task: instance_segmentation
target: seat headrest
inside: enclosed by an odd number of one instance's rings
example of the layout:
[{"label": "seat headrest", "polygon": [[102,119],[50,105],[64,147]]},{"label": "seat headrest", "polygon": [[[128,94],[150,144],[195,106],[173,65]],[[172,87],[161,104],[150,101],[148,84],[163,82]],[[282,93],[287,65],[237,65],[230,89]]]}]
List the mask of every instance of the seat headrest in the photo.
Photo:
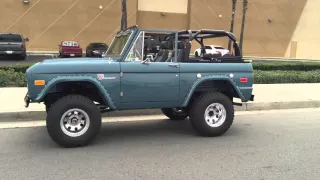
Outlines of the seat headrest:
[{"label": "seat headrest", "polygon": [[178,41],[178,45],[177,49],[185,49],[184,43],[182,41]]},{"label": "seat headrest", "polygon": [[178,49],[185,49],[184,43],[180,41],[178,41]]},{"label": "seat headrest", "polygon": [[160,44],[160,49],[168,49],[168,43],[166,41],[162,41]]}]

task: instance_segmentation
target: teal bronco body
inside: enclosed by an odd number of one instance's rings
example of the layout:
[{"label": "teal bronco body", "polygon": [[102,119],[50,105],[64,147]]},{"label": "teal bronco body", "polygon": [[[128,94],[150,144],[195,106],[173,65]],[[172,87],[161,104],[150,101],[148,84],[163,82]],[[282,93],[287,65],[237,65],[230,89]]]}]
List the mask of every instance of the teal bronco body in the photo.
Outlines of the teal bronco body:
[{"label": "teal bronco body", "polygon": [[[104,58],[80,58],[45,60],[34,65],[27,70],[28,90],[25,100],[26,107],[35,102],[45,102],[47,113],[47,127],[49,134],[56,143],[66,147],[82,146],[90,143],[97,134],[101,125],[101,112],[120,110],[161,108],[162,112],[172,120],[182,120],[189,117],[192,125],[203,136],[217,136],[223,134],[232,124],[234,113],[233,105],[241,105],[233,103],[233,98],[240,98],[242,102],[252,101],[253,69],[251,63],[245,62],[242,58],[240,49],[233,34],[223,31],[202,30],[196,31],[170,31],[144,30],[134,26],[118,33],[109,48]],[[192,42],[197,41],[204,48],[204,38],[227,37],[233,42],[234,52],[230,55],[222,57],[217,55],[204,53],[199,57],[189,57]],[[149,58],[144,40],[147,35],[161,35],[162,39],[159,52],[152,62]]]}]

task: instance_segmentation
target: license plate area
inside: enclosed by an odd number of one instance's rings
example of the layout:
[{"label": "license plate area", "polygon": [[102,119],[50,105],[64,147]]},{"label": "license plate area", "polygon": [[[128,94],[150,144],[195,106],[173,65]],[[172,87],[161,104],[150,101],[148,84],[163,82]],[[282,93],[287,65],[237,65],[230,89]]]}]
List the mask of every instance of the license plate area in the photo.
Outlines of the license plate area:
[{"label": "license plate area", "polygon": [[7,55],[8,54],[13,54],[13,51],[5,51]]}]

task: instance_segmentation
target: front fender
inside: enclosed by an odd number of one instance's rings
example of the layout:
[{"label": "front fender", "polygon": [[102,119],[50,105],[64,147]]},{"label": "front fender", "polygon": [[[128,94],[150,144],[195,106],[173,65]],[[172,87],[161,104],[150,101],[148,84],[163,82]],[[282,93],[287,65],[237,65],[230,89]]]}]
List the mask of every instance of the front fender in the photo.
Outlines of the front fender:
[{"label": "front fender", "polygon": [[219,80],[228,81],[232,86],[238,95],[241,100],[243,100],[245,99],[243,95],[239,89],[236,85],[233,80],[226,76],[222,76],[215,75],[211,76],[208,76],[198,79],[194,82],[185,98],[182,103],[182,107],[186,107],[188,104],[194,92],[200,83],[210,80]]},{"label": "front fender", "polygon": [[58,77],[51,79],[38,95],[35,99],[35,101],[39,102],[43,101],[44,98],[52,87],[58,83],[63,82],[69,82],[74,81],[72,82],[81,81],[86,81],[94,84],[101,94],[102,95],[105,102],[105,103],[109,105],[111,109],[116,109],[116,106],[111,97],[107,91],[101,83],[95,78],[91,76],[58,76]]}]

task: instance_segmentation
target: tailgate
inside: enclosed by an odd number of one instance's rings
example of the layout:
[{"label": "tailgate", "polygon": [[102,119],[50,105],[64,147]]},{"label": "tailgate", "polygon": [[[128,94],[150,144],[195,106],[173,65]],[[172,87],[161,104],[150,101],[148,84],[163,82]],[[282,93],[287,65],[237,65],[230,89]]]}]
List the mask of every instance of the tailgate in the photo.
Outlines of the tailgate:
[{"label": "tailgate", "polygon": [[81,54],[82,53],[82,49],[80,48],[73,48],[67,47],[69,48],[63,48],[63,50],[65,53],[72,54]]},{"label": "tailgate", "polygon": [[23,50],[22,46],[24,45],[21,43],[0,43],[0,51],[21,51]]}]

